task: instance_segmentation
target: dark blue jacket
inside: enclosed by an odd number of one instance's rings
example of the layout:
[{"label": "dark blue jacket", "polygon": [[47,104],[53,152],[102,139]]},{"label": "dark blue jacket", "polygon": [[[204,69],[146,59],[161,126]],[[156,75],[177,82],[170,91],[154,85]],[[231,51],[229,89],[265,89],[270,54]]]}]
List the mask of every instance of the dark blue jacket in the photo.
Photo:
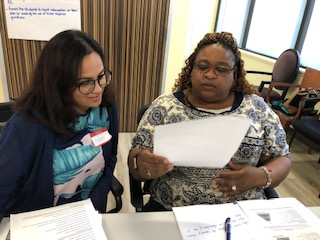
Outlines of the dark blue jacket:
[{"label": "dark blue jacket", "polygon": [[[28,211],[36,210],[53,206],[54,195],[53,184],[53,155],[54,145],[59,139],[53,131],[38,123],[32,122],[18,114],[14,114],[7,123],[0,137],[0,222],[3,216],[8,216],[12,213],[18,213]],[[110,123],[109,133],[112,135],[112,139],[107,144],[103,145],[103,154],[106,161],[103,174],[93,189],[91,190],[90,197],[96,209],[101,212],[106,212],[107,195],[111,187],[112,177],[116,162],[118,138],[118,110],[116,105],[107,109]]]}]

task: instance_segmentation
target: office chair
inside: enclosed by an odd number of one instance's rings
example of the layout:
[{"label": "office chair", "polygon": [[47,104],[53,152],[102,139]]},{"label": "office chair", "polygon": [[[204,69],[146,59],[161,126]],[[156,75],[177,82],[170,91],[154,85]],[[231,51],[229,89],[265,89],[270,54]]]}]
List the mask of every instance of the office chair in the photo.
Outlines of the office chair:
[{"label": "office chair", "polygon": [[[135,208],[136,212],[142,212],[142,208],[144,204],[143,201],[144,196],[146,196],[150,194],[150,185],[152,180],[149,180],[145,182],[141,182],[134,179],[129,170],[130,195],[131,203]],[[267,199],[278,198],[279,196],[275,190],[274,188],[270,187],[265,189],[264,190],[265,194],[267,198]],[[142,117],[145,112],[149,107],[152,104],[145,104],[139,109],[137,117],[137,123],[139,123]]]},{"label": "office chair", "polygon": [[[271,101],[270,99],[270,95],[272,91],[273,87],[285,86],[286,87],[290,89],[291,88],[299,90],[302,89],[314,88],[319,89],[320,87],[320,71],[315,69],[307,68],[304,74],[300,84],[286,83],[274,82],[270,84],[266,97],[266,101],[269,105]],[[297,119],[302,117],[303,116],[315,117],[316,113],[309,111],[303,111],[302,105],[300,104],[298,109],[297,111],[294,115],[288,114],[287,114],[281,110],[277,109],[273,109],[277,114],[279,117],[284,129],[288,132],[290,125],[294,123]],[[316,101],[320,101],[316,98],[311,98]]]},{"label": "office chair", "polygon": [[122,207],[122,196],[124,189],[122,185],[119,181],[115,176],[113,176],[112,181],[111,187],[110,191],[111,191],[114,197],[116,206],[112,209],[107,212],[109,213],[116,213],[120,211]]},{"label": "office chair", "polygon": [[[300,118],[304,115],[302,115],[303,109],[305,106],[307,102],[316,101],[316,102],[320,101],[320,97],[315,98],[303,99],[302,99],[300,104],[301,106],[301,110],[299,115],[297,119],[292,125],[294,129],[292,136],[289,143],[290,147],[296,135],[296,133],[298,133],[304,137],[312,141],[312,142],[320,145],[320,125],[319,114],[316,119]],[[319,164],[320,162],[320,156],[318,162]],[[310,146],[308,146],[309,148],[309,152],[310,150]]]},{"label": "office chair", "polygon": [[0,103],[0,134],[2,130],[3,129],[6,122],[13,114],[12,106],[12,102],[2,102],[4,103]]},{"label": "office chair", "polygon": [[[294,49],[287,49],[282,53],[276,61],[273,68],[272,73],[270,72],[259,71],[249,70],[246,73],[251,74],[272,75],[271,80],[262,80],[259,86],[256,86],[261,95],[265,100],[268,88],[264,86],[273,82],[278,82],[293,83],[299,71],[300,63],[300,55],[298,51]],[[277,86],[275,91],[274,89],[269,95],[269,102],[284,100],[289,88],[285,86]]]},{"label": "office chair", "polygon": [[[120,211],[122,207],[122,195],[124,190],[122,185],[114,175],[113,177],[111,187],[111,191],[115,199],[116,207],[108,211],[108,213],[116,213]],[[3,102],[5,103],[0,103],[0,136],[3,128],[4,128],[5,124],[10,117],[14,114],[14,112],[12,108],[13,102]]]}]

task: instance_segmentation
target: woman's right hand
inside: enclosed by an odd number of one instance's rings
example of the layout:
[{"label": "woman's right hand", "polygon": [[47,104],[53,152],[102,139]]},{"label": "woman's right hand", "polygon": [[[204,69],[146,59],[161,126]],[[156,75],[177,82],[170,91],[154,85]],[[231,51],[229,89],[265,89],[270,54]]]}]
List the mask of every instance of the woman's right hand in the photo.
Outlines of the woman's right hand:
[{"label": "woman's right hand", "polygon": [[[128,163],[131,175],[136,179],[140,181],[144,181],[157,178],[169,172],[173,169],[173,164],[166,158],[152,153],[152,149],[135,149],[130,152],[128,159]],[[133,159],[136,158],[136,160]]]}]

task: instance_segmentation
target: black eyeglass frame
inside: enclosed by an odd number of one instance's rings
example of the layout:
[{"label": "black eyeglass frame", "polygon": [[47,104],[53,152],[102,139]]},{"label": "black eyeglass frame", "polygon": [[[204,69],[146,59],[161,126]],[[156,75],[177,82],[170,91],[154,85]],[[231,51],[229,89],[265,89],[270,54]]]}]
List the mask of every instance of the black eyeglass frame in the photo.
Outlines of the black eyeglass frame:
[{"label": "black eyeglass frame", "polygon": [[[94,91],[96,84],[97,81],[99,85],[102,89],[103,88],[107,87],[110,83],[112,79],[112,73],[109,69],[105,68],[104,69],[100,74],[99,74],[97,79],[79,78],[79,80],[87,80],[76,84],[76,86],[81,94],[86,95],[87,95]],[[91,89],[85,93],[81,91],[81,86],[88,85],[86,84],[90,84],[91,85]],[[105,76],[106,78],[106,84],[102,85],[100,84],[100,80]]]},{"label": "black eyeglass frame", "polygon": [[[204,62],[194,62],[193,67],[200,72],[204,74],[209,72],[212,68],[213,69],[215,74],[221,76],[226,76],[231,73],[231,72],[237,68],[236,64],[235,66],[231,68],[228,66],[218,65],[212,66],[211,64]],[[208,66],[208,69],[205,70],[198,66],[202,64]],[[226,71],[221,73],[222,72],[217,71],[217,68],[222,68],[226,69]]]}]

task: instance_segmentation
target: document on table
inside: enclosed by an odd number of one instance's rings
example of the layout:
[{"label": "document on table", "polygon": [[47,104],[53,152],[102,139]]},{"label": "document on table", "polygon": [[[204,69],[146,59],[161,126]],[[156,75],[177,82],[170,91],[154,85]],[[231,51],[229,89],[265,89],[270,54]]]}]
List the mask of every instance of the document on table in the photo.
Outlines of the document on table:
[{"label": "document on table", "polygon": [[232,116],[216,116],[218,117],[213,117],[170,124],[157,126],[155,127],[154,142],[154,153],[165,157],[176,166],[190,166],[197,167],[220,168],[224,167],[230,160],[238,148],[247,132],[251,122],[251,120],[244,118]]},{"label": "document on table", "polygon": [[0,240],[6,240],[11,238],[7,238],[8,234],[9,234],[10,226],[9,217],[4,217],[1,222],[0,227]]},{"label": "document on table", "polygon": [[[276,240],[279,239],[302,240],[320,240],[320,219],[300,202],[294,198],[276,198],[278,199],[262,200],[253,200],[239,201],[238,204],[251,220],[256,225],[261,228],[260,239],[272,239]],[[269,236],[264,238],[262,236]]]},{"label": "document on table", "polygon": [[245,240],[249,239],[264,240],[320,240],[320,219],[295,198],[277,198],[268,200],[249,200],[239,201],[235,203],[220,204],[214,205],[198,205],[183,207],[174,207],[173,210],[183,240],[207,240],[211,239],[222,240],[226,239],[226,234],[224,226],[226,218],[231,217],[231,240]]},{"label": "document on table", "polygon": [[11,240],[30,239],[36,240],[40,239],[53,240],[60,239],[69,240],[74,239],[81,240],[88,239],[107,240],[106,236],[102,227],[102,219],[101,215],[97,213],[92,204],[91,199],[81,201],[62,205],[50,208],[34,211],[17,214],[11,214],[10,217]]},{"label": "document on table", "polygon": [[173,211],[181,233],[183,240],[210,240],[214,239],[219,240],[226,240],[225,221],[229,216],[231,220],[231,240],[250,240],[254,239],[254,232],[250,229],[250,224],[246,215],[236,204],[228,203],[229,204],[205,205],[199,205],[180,207],[174,207]]}]

